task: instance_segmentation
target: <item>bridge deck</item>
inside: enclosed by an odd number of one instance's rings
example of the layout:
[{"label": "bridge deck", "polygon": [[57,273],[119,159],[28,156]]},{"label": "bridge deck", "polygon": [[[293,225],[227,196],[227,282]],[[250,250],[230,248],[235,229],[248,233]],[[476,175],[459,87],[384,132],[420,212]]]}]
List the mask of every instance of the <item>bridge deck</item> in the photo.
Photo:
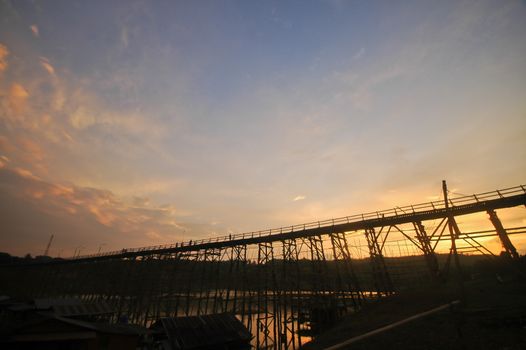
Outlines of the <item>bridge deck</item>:
[{"label": "bridge deck", "polygon": [[266,230],[212,238],[169,245],[126,249],[122,250],[82,256],[61,261],[65,262],[82,262],[113,259],[131,258],[151,255],[193,251],[206,249],[227,247],[302,238],[333,233],[355,231],[367,228],[381,227],[428,220],[438,219],[450,216],[465,215],[488,210],[513,207],[526,204],[526,186],[522,185],[516,187],[449,199],[449,208],[446,209],[444,201],[437,201],[401,207],[340,218]]}]

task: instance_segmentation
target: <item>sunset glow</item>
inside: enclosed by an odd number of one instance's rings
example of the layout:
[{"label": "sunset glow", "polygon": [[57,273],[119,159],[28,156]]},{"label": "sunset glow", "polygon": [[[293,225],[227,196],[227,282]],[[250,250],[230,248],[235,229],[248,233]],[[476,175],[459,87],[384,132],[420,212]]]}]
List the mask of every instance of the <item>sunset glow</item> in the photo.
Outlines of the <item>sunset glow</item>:
[{"label": "sunset glow", "polygon": [[[297,224],[442,199],[441,179],[446,179],[453,197],[526,184],[526,3],[522,1],[417,1],[395,2],[322,0],[318,1],[173,1],[162,2],[122,1],[2,1],[0,5],[0,249],[14,255],[42,255],[51,234],[55,235],[50,255],[70,256],[82,245],[83,252],[165,244]],[[505,226],[526,226],[526,207],[498,212]],[[459,218],[459,225],[469,231],[490,229],[486,213]],[[526,238],[511,236],[520,253],[526,254]],[[490,249],[499,252],[499,242],[492,238],[486,241]]]}]

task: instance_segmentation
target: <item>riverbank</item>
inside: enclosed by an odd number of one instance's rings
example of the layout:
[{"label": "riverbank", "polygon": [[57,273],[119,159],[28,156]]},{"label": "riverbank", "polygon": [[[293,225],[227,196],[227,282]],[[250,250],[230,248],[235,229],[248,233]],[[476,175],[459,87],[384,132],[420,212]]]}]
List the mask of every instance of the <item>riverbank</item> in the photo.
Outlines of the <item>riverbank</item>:
[{"label": "riverbank", "polygon": [[304,346],[305,350],[325,349],[352,338],[429,310],[457,299],[466,300],[461,305],[412,321],[340,348],[357,350],[368,349],[486,349],[526,349],[526,281],[512,274],[503,276],[492,272],[476,276],[464,283],[464,296],[458,283],[432,284],[401,292],[393,297],[371,302],[355,315],[349,315],[331,329],[318,337],[312,342]]}]

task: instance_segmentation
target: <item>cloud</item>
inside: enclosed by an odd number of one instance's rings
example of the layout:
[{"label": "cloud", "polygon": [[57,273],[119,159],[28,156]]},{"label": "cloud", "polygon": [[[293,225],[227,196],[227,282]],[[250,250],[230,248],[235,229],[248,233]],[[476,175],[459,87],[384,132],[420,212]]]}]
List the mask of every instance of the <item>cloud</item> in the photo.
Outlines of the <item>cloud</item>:
[{"label": "cloud", "polygon": [[29,94],[25,88],[21,84],[17,83],[12,83],[10,88],[8,92],[8,104],[14,114],[20,114],[24,112],[26,108],[26,101],[29,96]]},{"label": "cloud", "polygon": [[12,98],[17,99],[17,98],[22,99],[24,99],[28,97],[29,95],[27,91],[22,85],[17,83],[13,83],[11,86],[9,95],[11,99]]},{"label": "cloud", "polygon": [[376,96],[375,90],[382,86],[382,85],[408,73],[410,69],[400,64],[394,64],[371,74],[358,85],[353,87],[350,94],[350,101],[355,109],[367,112],[371,110]]},{"label": "cloud", "polygon": [[[53,67],[47,58],[40,57],[37,66],[31,58],[31,64],[24,64],[22,59],[17,60],[17,66],[13,66],[13,74],[8,81],[0,85],[0,113],[2,117],[0,121],[6,129],[10,131],[9,138],[14,140],[21,134],[26,135],[31,132],[31,138],[39,142],[46,139],[55,143],[65,141],[63,136],[67,133],[62,124],[65,119],[63,107],[67,100],[68,84],[58,78]],[[27,70],[29,75],[20,73]]]},{"label": "cloud", "polygon": [[126,26],[123,26],[121,30],[121,44],[123,48],[127,48],[129,44],[129,40],[128,29]]},{"label": "cloud", "polygon": [[30,162],[34,162],[41,161],[45,158],[45,154],[43,150],[39,144],[28,138],[23,137],[19,139],[16,143],[20,146],[19,148],[25,155],[24,157]]},{"label": "cloud", "polygon": [[101,242],[107,243],[107,249],[119,249],[125,247],[155,245],[172,243],[181,240],[183,232],[186,239],[208,236],[212,232],[218,229],[211,226],[179,222],[176,208],[172,205],[155,205],[149,199],[136,197],[128,201],[108,190],[49,182],[38,177],[25,168],[10,168],[6,157],[0,157],[0,211],[2,211],[2,231],[6,234],[0,235],[0,247],[14,254],[39,253],[39,243],[51,232],[62,239],[62,248],[68,250],[75,246],[92,244],[95,251]]},{"label": "cloud", "polygon": [[16,149],[6,136],[0,135],[0,151],[6,153],[10,153],[14,151]]},{"label": "cloud", "polygon": [[35,24],[34,24],[29,27],[33,35],[38,38],[39,36],[39,29],[37,25]]},{"label": "cloud", "polygon": [[360,48],[358,52],[353,56],[353,60],[357,60],[361,58],[365,53],[365,48],[361,47],[363,48]]},{"label": "cloud", "polygon": [[133,205],[137,207],[145,207],[149,205],[150,203],[150,199],[136,196],[133,196],[132,200]]},{"label": "cloud", "polygon": [[6,46],[0,43],[0,73],[6,70],[8,65],[7,60],[7,56],[9,55],[9,51]]},{"label": "cloud", "polygon": [[20,168],[14,168],[13,171],[14,173],[23,178],[28,179],[39,181],[41,180],[30,171],[26,169]]},{"label": "cloud", "polygon": [[6,164],[10,162],[9,158],[5,156],[0,156],[0,168],[3,168],[8,165]]},{"label": "cloud", "polygon": [[[22,167],[43,178],[66,179],[96,187],[109,187],[121,194],[145,196],[150,196],[151,192],[160,193],[173,187],[174,179],[144,179],[148,176],[134,173],[133,186],[123,180],[121,176],[132,168],[126,160],[139,163],[153,154],[169,162],[175,157],[161,145],[169,130],[164,123],[163,127],[143,109],[126,106],[114,106],[97,88],[101,80],[95,81],[85,76],[79,77],[67,69],[59,73],[48,58],[36,54],[32,57],[21,57],[9,67],[11,73],[9,79],[0,83],[0,155],[8,156],[14,165]],[[0,61],[7,65],[9,50],[2,44]],[[111,219],[98,215],[102,222],[109,223]],[[98,213],[95,208],[90,214]],[[127,170],[122,170],[123,163]]]},{"label": "cloud", "polygon": [[358,110],[368,112],[371,108],[373,99],[373,95],[369,86],[363,86],[352,92],[349,97],[353,107]]},{"label": "cloud", "polygon": [[96,123],[97,122],[93,114],[86,108],[82,106],[80,106],[72,113],[69,119],[72,126],[76,129],[84,129]]},{"label": "cloud", "polygon": [[162,238],[162,236],[158,233],[154,231],[148,231],[147,233],[146,231],[146,236],[152,239],[153,240],[157,240]]},{"label": "cloud", "polygon": [[43,68],[50,74],[53,75],[55,74],[55,70],[53,66],[50,63],[48,59],[44,57],[40,57],[40,63]]},{"label": "cloud", "polygon": [[300,195],[296,196],[293,200],[294,201],[298,201],[306,199],[306,196],[302,195]]}]

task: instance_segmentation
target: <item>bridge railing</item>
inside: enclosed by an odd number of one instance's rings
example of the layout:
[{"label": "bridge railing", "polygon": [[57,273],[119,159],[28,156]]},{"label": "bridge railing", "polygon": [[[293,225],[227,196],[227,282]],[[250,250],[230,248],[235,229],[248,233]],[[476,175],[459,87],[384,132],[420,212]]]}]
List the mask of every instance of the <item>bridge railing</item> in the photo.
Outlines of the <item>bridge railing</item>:
[{"label": "bridge railing", "polygon": [[[194,240],[166,245],[160,245],[136,248],[129,248],[94,254],[78,256],[70,259],[79,259],[115,255],[125,253],[139,253],[145,251],[153,251],[173,248],[187,246],[246,239],[294,232],[323,227],[328,227],[342,224],[358,222],[368,220],[396,217],[418,213],[432,212],[445,209],[445,203],[441,200],[434,201],[399,207],[399,206],[390,209],[365,213],[342,217],[271,229],[212,237],[204,239]],[[447,199],[450,207],[461,206],[502,198],[518,195],[526,193],[526,185],[519,185],[521,186],[512,187],[499,190],[470,195],[456,197]]]}]

